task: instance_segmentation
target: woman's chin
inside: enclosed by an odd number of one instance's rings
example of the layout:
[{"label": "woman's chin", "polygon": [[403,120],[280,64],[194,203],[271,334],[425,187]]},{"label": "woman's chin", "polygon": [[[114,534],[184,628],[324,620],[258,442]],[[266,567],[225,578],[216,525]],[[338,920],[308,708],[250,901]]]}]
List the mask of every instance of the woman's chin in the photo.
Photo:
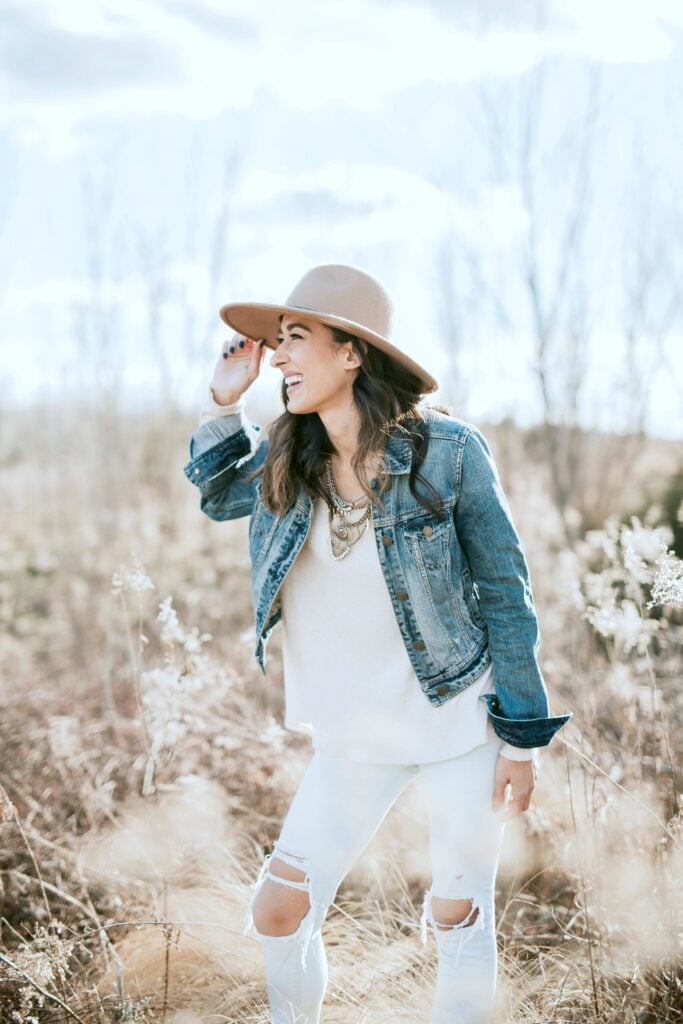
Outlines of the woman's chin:
[{"label": "woman's chin", "polygon": [[306,413],[312,411],[311,409],[306,407],[306,403],[302,402],[300,395],[295,394],[287,397],[287,411],[294,413]]}]

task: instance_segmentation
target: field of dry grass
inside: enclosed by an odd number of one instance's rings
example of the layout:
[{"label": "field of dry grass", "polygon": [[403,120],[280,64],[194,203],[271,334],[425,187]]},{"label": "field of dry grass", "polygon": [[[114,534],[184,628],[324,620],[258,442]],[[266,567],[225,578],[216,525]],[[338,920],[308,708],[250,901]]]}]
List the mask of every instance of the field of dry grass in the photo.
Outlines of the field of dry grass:
[{"label": "field of dry grass", "polygon": [[[245,521],[215,524],[199,513],[197,493],[181,473],[193,421],[182,415],[129,418],[86,408],[64,411],[45,409],[0,418],[5,513],[0,548],[0,1021],[10,1024],[50,1021],[267,1024],[268,1017],[259,946],[241,933],[249,886],[274,838],[309,755],[309,740],[284,732],[278,631],[269,643],[269,676],[263,679],[254,658]],[[521,434],[486,430],[502,463],[525,467],[505,481],[528,558],[542,632],[541,661],[556,711],[573,710],[574,718],[544,755],[532,810],[507,826],[497,894],[500,965],[500,1024],[585,1021],[644,1024],[680,1021],[683,1005],[680,939],[681,900],[680,757],[682,726],[683,571],[665,510],[654,498],[681,467],[674,444],[648,442],[647,458],[632,459],[629,473],[596,478],[592,528],[572,548],[564,543],[543,467]],[[413,786],[395,804],[378,834],[342,885],[324,927],[331,973],[324,1018],[327,1023],[425,1022],[436,969],[434,944],[419,946],[420,895],[429,881],[425,821]]]}]

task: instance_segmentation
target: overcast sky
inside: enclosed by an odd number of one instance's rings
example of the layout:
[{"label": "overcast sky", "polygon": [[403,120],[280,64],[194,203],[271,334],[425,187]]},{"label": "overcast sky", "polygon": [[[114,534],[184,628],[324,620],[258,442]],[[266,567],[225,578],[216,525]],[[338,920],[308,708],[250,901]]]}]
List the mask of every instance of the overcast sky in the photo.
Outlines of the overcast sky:
[{"label": "overcast sky", "polygon": [[[96,390],[114,380],[126,396],[156,403],[169,393],[191,409],[204,393],[225,331],[216,313],[221,304],[242,299],[282,302],[304,272],[317,263],[353,263],[381,277],[396,299],[396,341],[411,351],[445,384],[439,396],[468,418],[497,421],[507,415],[529,424],[542,415],[533,349],[540,330],[548,332],[559,405],[570,339],[587,350],[578,414],[583,424],[622,430],[639,398],[627,382],[646,382],[645,428],[667,438],[683,433],[683,327],[680,307],[683,143],[681,138],[683,7],[677,0],[558,0],[545,4],[480,0],[243,2],[239,0],[66,0],[60,5],[23,0],[0,4],[0,381],[6,403]],[[268,366],[257,386],[272,400],[280,377]],[[570,216],[578,208],[580,229],[569,234]]]}]

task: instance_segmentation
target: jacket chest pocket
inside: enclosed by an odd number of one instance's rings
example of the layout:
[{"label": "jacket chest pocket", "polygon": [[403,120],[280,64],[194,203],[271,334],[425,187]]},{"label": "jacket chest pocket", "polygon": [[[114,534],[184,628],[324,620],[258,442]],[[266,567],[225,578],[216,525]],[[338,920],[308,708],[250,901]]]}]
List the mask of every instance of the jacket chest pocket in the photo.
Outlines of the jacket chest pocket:
[{"label": "jacket chest pocket", "polygon": [[448,579],[450,572],[450,561],[449,542],[451,530],[450,519],[440,520],[432,514],[415,517],[403,525],[403,532],[406,543],[415,561],[429,571],[443,576],[444,580]]},{"label": "jacket chest pocket", "polygon": [[467,641],[463,639],[463,622],[458,610],[458,602],[453,588],[450,543],[452,532],[450,519],[440,520],[435,515],[429,513],[415,517],[400,526],[408,562],[405,571],[413,601],[413,609],[421,632],[439,662],[452,663],[454,658],[459,662],[466,653]]},{"label": "jacket chest pocket", "polygon": [[457,541],[450,513],[443,521],[431,513],[425,512],[401,524],[400,528],[408,562],[405,571],[414,600],[414,609],[420,631],[431,640],[437,660],[456,665],[464,663],[481,640],[481,627],[469,610],[464,598],[460,576],[460,563],[455,557],[452,545]]}]

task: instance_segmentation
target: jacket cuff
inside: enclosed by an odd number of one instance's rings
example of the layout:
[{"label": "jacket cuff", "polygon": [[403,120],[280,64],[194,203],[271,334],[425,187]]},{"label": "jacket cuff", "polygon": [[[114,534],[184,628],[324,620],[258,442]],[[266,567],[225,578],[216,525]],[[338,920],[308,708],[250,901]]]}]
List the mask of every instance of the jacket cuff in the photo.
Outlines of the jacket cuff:
[{"label": "jacket cuff", "polygon": [[478,699],[486,701],[489,718],[496,734],[507,743],[515,747],[527,749],[534,747],[541,747],[549,745],[555,733],[573,717],[571,713],[557,716],[527,719],[508,718],[502,716],[498,698],[495,693],[484,693]]},{"label": "jacket cuff", "polygon": [[191,439],[192,458],[183,468],[186,477],[200,489],[230,469],[234,469],[251,456],[253,450],[247,430],[237,422],[237,431],[234,424],[228,428],[230,432],[218,442],[215,437],[205,433],[211,429],[212,424],[206,424],[196,430]]}]

